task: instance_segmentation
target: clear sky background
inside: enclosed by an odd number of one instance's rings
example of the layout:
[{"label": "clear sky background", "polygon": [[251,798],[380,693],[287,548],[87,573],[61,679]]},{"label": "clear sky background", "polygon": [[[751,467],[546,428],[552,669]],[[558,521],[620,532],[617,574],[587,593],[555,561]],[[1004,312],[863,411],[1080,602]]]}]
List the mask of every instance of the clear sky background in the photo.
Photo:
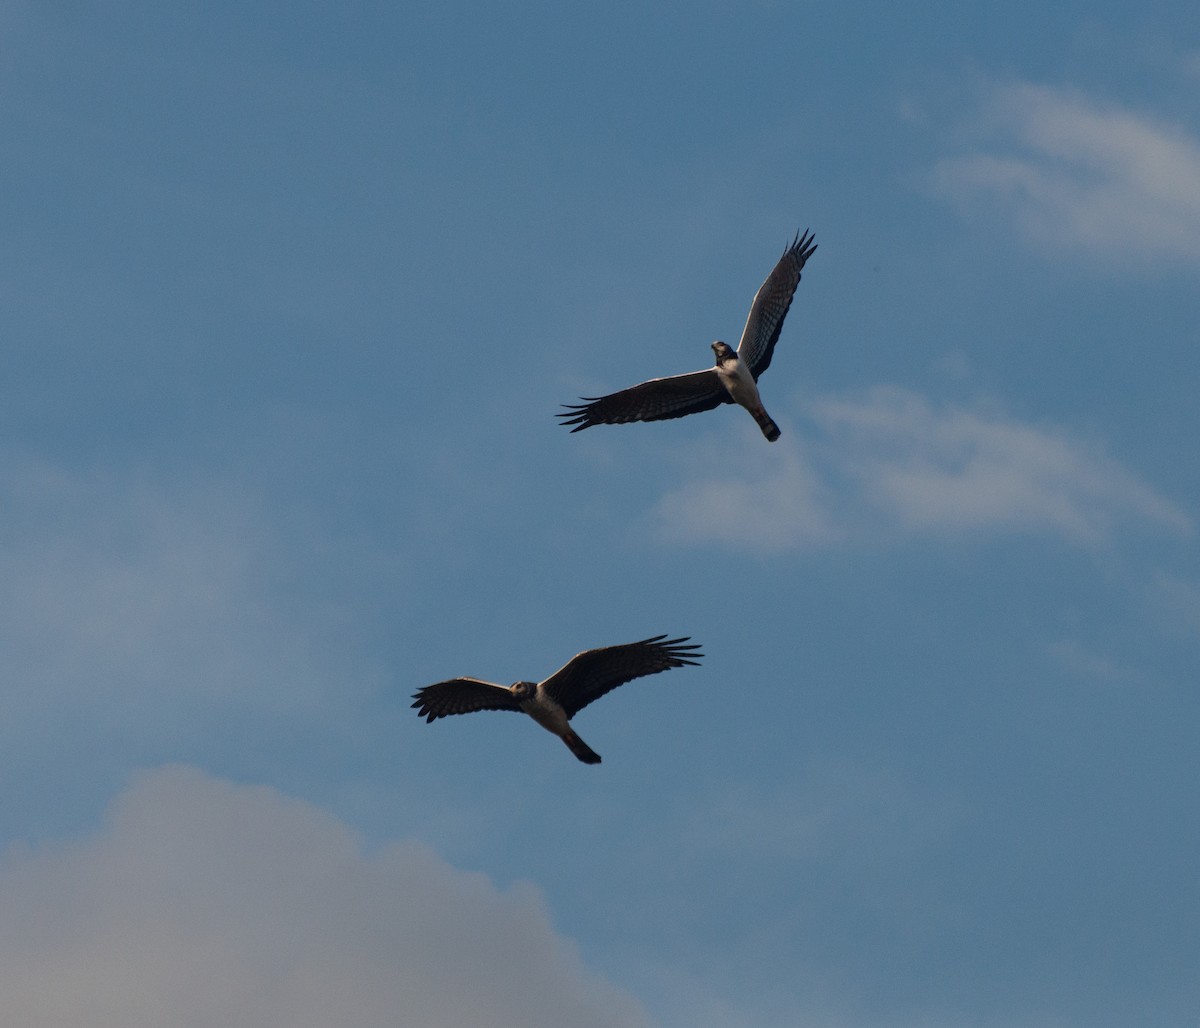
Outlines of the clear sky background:
[{"label": "clear sky background", "polygon": [[[1173,1028],[1200,1023],[1200,456],[1200,6],[1164,3],[189,3],[0,1],[0,1023],[41,1028],[804,1025],[825,1028]],[[761,391],[784,436],[768,445],[746,413],[729,407],[679,421],[568,432],[554,423],[559,404],[710,364],[712,339],[736,341],[755,291],[797,229],[818,239]],[[662,633],[693,636],[706,661],[626,686],[575,720],[605,763],[587,768],[531,721],[493,713],[425,724],[408,708],[413,690],[443,677],[543,678],[580,650]]]}]

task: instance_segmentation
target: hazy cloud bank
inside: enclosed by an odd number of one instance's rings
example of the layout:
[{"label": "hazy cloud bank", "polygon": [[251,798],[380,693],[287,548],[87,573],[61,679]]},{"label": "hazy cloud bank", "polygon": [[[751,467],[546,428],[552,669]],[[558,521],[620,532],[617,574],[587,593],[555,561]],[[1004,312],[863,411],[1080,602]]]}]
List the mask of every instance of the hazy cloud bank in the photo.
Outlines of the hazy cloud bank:
[{"label": "hazy cloud bank", "polygon": [[0,862],[0,1023],[38,1028],[297,1028],[424,1026],[639,1026],[647,1023],[636,1001],[587,972],[572,944],[554,931],[539,893],[530,885],[500,891],[484,876],[454,869],[423,845],[405,842],[368,854],[348,827],[319,809],[265,787],[239,786],[177,765],[141,775],[112,805],[101,830],[77,842],[33,851],[12,848]]}]

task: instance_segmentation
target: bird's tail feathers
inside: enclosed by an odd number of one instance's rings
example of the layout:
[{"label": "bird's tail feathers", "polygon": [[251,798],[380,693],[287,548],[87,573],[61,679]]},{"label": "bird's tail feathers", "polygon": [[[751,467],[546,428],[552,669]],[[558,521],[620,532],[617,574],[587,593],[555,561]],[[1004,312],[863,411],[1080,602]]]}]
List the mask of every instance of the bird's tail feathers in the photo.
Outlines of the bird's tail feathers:
[{"label": "bird's tail feathers", "polygon": [[781,432],[779,428],[762,407],[758,407],[750,409],[750,412],[756,421],[767,440],[773,442],[780,438]]},{"label": "bird's tail feathers", "polygon": [[601,756],[594,751],[572,730],[568,729],[566,733],[562,736],[563,740],[577,758],[581,761],[588,764],[597,764],[601,762]]}]

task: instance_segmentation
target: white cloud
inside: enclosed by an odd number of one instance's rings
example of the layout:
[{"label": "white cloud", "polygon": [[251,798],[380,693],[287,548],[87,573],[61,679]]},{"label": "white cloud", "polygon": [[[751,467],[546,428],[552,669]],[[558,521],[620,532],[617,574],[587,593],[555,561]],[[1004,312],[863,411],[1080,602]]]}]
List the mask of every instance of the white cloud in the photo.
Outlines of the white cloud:
[{"label": "white cloud", "polygon": [[1061,429],[1025,424],[996,411],[947,406],[937,409],[916,392],[881,386],[856,396],[818,398],[809,411],[822,433],[820,439],[782,442],[783,460],[758,460],[752,472],[701,478],[666,495],[655,510],[666,536],[688,542],[727,538],[732,529],[745,547],[771,552],[840,538],[899,531],[972,533],[1035,532],[1055,534],[1079,544],[1097,544],[1109,538],[1121,522],[1138,523],[1182,533],[1190,529],[1189,517],[1096,447],[1074,439]]},{"label": "white cloud", "polygon": [[113,804],[102,830],[79,842],[36,851],[13,849],[0,862],[0,1023],[30,1028],[366,1028],[370,1026],[643,1026],[647,1019],[634,1000],[586,972],[571,942],[554,933],[539,893],[530,885],[500,891],[482,875],[452,869],[424,846],[404,842],[367,855],[354,835],[331,815],[268,788],[233,785],[188,768],[171,767],[144,774]]},{"label": "white cloud", "polygon": [[1009,529],[1050,531],[1080,542],[1096,542],[1109,535],[1118,521],[1126,519],[1154,523],[1179,531],[1189,527],[1186,516],[1093,446],[1074,440],[1061,430],[1024,424],[1002,414],[951,407],[935,410],[925,399],[907,390],[880,387],[853,399],[824,398],[815,402],[812,413],[843,456],[845,467],[859,480],[868,498],[905,528],[942,530]]},{"label": "white cloud", "polygon": [[934,178],[938,189],[971,204],[982,198],[997,200],[1014,210],[1024,231],[1041,242],[1084,248],[1101,259],[1121,262],[1132,255],[1163,256],[1193,260],[1200,255],[1200,140],[1184,129],[1117,106],[1100,104],[1079,93],[1028,84],[1013,84],[995,88],[978,118],[990,138],[972,152],[945,159],[936,166]]}]

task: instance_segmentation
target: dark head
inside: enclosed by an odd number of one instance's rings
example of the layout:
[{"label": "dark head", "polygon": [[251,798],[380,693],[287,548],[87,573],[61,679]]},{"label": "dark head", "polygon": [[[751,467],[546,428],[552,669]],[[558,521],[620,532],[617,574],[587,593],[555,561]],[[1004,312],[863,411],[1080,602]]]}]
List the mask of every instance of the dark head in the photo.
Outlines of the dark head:
[{"label": "dark head", "polygon": [[536,683],[527,681],[518,681],[509,688],[516,700],[525,700],[530,699],[534,696],[536,689]]},{"label": "dark head", "polygon": [[715,355],[715,363],[718,365],[730,360],[737,361],[738,357],[737,353],[724,342],[719,340],[712,343],[711,346]]}]

